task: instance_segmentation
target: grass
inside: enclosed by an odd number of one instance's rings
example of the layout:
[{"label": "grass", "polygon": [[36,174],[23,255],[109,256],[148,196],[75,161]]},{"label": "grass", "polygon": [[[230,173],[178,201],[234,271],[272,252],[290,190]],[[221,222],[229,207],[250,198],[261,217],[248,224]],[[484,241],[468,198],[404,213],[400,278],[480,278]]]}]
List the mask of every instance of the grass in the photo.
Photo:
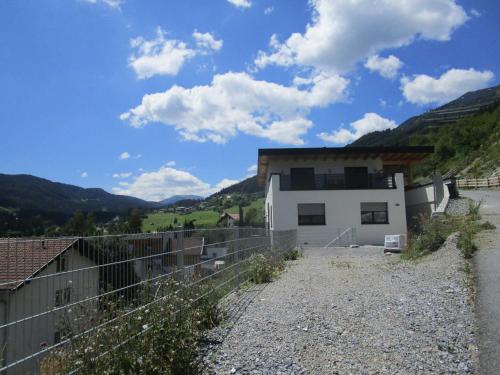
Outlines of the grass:
[{"label": "grass", "polygon": [[[144,232],[151,231],[157,231],[165,228],[170,225],[177,226],[175,225],[182,226],[185,220],[195,220],[195,226],[204,228],[211,227],[215,227],[220,217],[218,212],[211,210],[201,210],[186,214],[179,214],[167,212],[149,213],[145,219],[144,217],[142,229]],[[251,208],[256,208],[258,212],[258,217],[264,219],[264,198],[259,198],[256,200],[252,201],[250,205],[243,207],[244,213]],[[238,206],[233,206],[223,211],[230,213],[239,213],[239,209]],[[177,224],[173,224],[176,217],[177,219]]]},{"label": "grass", "polygon": [[[214,227],[219,219],[220,215],[214,211],[196,211],[188,214],[181,214],[162,212],[148,214],[146,218],[143,221],[143,231],[153,231],[173,225],[174,227],[177,225],[182,226],[185,220],[195,220],[196,227]],[[176,217],[177,219],[177,224],[173,224]]]}]

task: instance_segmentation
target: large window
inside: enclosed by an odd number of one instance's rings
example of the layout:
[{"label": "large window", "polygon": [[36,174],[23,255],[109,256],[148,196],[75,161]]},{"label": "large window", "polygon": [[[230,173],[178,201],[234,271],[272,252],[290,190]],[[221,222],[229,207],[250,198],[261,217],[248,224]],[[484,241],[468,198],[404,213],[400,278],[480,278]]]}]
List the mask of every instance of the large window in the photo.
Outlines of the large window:
[{"label": "large window", "polygon": [[388,215],[388,206],[387,202],[365,202],[367,203],[361,202],[361,224],[389,224]]},{"label": "large window", "polygon": [[291,190],[315,190],[315,181],[314,168],[290,168],[291,184]]},{"label": "large window", "polygon": [[346,189],[366,189],[369,187],[368,172],[368,167],[345,167],[344,169]]},{"label": "large window", "polygon": [[298,225],[326,225],[325,216],[325,204],[319,204],[316,203],[312,204],[298,204]]}]

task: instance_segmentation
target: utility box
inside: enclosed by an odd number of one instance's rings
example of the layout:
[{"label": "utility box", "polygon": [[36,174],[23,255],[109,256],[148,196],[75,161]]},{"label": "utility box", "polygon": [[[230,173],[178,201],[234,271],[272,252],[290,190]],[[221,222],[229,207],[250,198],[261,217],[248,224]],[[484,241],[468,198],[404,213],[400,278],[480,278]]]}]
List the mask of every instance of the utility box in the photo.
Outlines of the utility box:
[{"label": "utility box", "polygon": [[406,249],[406,235],[402,234],[397,234],[399,235],[385,235],[384,248],[384,252],[401,252]]}]

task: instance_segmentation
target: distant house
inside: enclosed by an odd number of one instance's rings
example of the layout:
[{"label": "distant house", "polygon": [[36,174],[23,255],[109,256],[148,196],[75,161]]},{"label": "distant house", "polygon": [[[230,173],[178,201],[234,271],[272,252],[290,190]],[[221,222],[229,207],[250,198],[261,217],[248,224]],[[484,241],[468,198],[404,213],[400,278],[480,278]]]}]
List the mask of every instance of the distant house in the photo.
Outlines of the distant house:
[{"label": "distant house", "polygon": [[[200,263],[204,245],[204,238],[191,236],[187,237],[181,236],[179,232],[167,232],[165,233],[148,233],[129,235],[125,239],[128,243],[128,247],[131,258],[134,259],[133,264],[134,269],[138,277],[142,280],[146,280],[154,278],[159,278],[163,275],[167,276],[176,270],[176,267],[184,266],[185,272],[185,276],[189,277],[200,273]],[[182,251],[183,257],[179,259],[179,255]]]},{"label": "distant house", "polygon": [[232,227],[236,226],[239,222],[240,218],[239,214],[236,214],[224,212],[226,213],[222,214],[217,224],[219,226],[228,227]]},{"label": "distant house", "polygon": [[[99,272],[94,262],[79,245],[79,238],[62,238],[58,239],[0,239],[0,368],[58,343],[61,339],[60,322],[66,311],[63,307],[71,303],[95,296],[99,293]],[[21,374],[37,372],[37,364],[41,356],[23,362],[5,373]]]}]

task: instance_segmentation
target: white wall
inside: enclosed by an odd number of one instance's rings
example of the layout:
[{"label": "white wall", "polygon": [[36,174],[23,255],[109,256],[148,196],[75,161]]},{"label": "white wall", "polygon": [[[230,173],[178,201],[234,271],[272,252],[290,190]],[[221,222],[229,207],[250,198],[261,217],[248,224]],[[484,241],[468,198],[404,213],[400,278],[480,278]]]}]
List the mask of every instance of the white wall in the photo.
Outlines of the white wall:
[{"label": "white wall", "polygon": [[[274,230],[284,230],[297,229],[300,244],[313,238],[327,239],[332,240],[339,234],[339,230],[343,230],[351,227],[356,229],[358,244],[364,244],[383,245],[385,234],[406,234],[406,217],[403,173],[395,174],[396,189],[373,189],[339,190],[289,191],[279,191],[279,175],[273,175],[268,184],[266,199],[266,210],[268,202],[273,205]],[[325,212],[326,226],[298,226],[298,203],[325,203]],[[388,210],[389,224],[361,224],[360,202],[387,202]]]},{"label": "white wall", "polygon": [[[49,311],[55,307],[55,298],[56,290],[71,287],[71,302],[73,302],[97,295],[99,291],[99,273],[97,268],[61,274],[56,273],[56,262],[52,262],[46,269],[39,273],[36,277],[40,277],[57,274],[50,277],[36,279],[13,292],[3,291],[0,295],[0,299],[7,302],[7,320],[10,322]],[[7,346],[4,356],[9,363],[40,351],[45,346],[50,346],[54,344],[54,334],[60,327],[60,322],[68,313],[63,309],[39,317],[27,320],[9,327],[3,332],[7,338]],[[75,249],[71,249],[66,252],[67,256],[67,267],[68,271],[95,266],[93,262],[87,258],[82,256]],[[33,373],[37,368],[37,362],[44,357],[40,356],[12,369],[8,374],[16,374]],[[96,300],[92,303],[95,307]]]}]

